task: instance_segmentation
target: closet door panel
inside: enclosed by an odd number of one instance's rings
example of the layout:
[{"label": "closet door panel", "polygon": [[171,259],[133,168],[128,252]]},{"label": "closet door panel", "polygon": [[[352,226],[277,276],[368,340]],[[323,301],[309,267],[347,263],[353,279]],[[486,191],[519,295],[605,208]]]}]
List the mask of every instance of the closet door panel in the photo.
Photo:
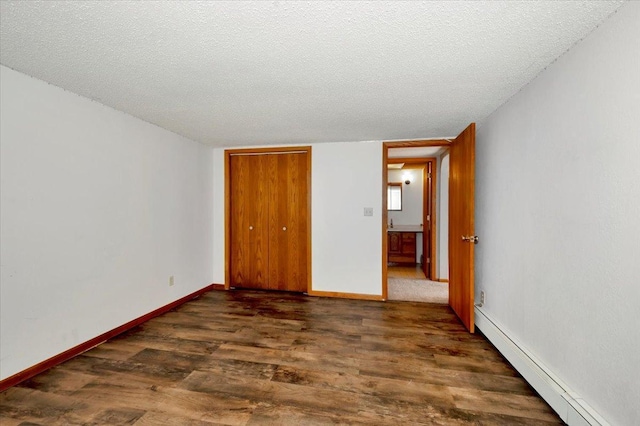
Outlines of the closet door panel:
[{"label": "closet door panel", "polygon": [[308,267],[307,263],[308,255],[307,251],[308,231],[308,174],[307,153],[269,155],[269,226],[270,230],[269,241],[269,289],[303,292],[307,291]]},{"label": "closet door panel", "polygon": [[266,180],[267,158],[263,155],[240,155],[231,157],[230,162],[231,194],[231,286],[249,288],[268,289],[268,237],[269,233],[268,212],[268,185]]}]

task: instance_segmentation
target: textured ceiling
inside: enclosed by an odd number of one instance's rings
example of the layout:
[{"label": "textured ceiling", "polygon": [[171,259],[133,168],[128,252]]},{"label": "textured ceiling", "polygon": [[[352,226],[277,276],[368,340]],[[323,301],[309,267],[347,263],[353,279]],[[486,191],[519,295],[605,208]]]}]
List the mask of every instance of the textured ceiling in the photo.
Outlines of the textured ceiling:
[{"label": "textured ceiling", "polygon": [[621,1],[483,2],[162,2],[104,1],[100,2],[2,1],[0,13],[0,63],[9,67],[123,111],[197,141],[218,146],[425,138],[457,135],[469,122],[482,120],[621,5]]}]

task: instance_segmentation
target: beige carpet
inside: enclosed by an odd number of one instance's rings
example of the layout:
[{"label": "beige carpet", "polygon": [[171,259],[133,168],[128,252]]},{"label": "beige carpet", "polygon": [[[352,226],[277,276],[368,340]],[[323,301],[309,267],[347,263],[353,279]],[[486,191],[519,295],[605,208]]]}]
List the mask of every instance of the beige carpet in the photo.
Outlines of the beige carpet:
[{"label": "beige carpet", "polygon": [[388,299],[399,301],[410,301],[432,303],[437,303],[448,304],[448,283],[444,283],[427,280],[419,280],[396,278],[388,278]]}]

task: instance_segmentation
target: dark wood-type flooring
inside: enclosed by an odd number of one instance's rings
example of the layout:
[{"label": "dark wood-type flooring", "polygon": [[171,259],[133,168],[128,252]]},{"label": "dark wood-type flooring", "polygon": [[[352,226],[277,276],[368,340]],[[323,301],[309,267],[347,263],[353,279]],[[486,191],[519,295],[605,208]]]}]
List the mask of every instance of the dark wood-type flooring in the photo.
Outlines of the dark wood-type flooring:
[{"label": "dark wood-type flooring", "polygon": [[405,302],[376,302],[308,297],[286,293],[235,291],[213,291],[0,394],[0,425],[98,425],[103,424],[168,425],[233,425],[280,424],[303,425],[329,424],[448,425],[475,424],[490,425],[539,425],[563,423],[481,334],[468,335],[448,306]]}]

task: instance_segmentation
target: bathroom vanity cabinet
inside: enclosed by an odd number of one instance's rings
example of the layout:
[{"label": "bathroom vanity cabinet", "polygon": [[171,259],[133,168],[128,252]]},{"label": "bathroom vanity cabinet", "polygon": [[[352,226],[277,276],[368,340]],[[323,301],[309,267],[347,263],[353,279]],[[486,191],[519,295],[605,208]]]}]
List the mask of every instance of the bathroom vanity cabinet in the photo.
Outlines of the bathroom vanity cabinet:
[{"label": "bathroom vanity cabinet", "polygon": [[394,231],[390,229],[388,232],[388,262],[401,263],[416,263],[416,232],[412,232]]}]

